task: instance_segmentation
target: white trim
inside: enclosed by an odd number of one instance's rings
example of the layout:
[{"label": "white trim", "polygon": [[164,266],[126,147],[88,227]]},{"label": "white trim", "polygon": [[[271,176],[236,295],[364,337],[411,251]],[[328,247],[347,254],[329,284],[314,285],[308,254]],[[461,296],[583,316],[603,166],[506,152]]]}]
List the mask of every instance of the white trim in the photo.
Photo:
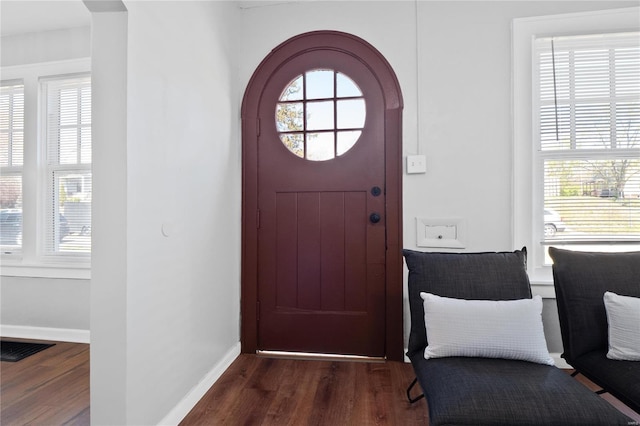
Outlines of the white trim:
[{"label": "white trim", "polygon": [[194,386],[176,406],[172,408],[169,412],[157,425],[178,425],[220,377],[225,372],[240,353],[241,345],[238,341],[224,356],[203,378],[199,383]]},{"label": "white trim", "polygon": [[[43,264],[50,263],[62,265],[69,264],[75,265],[90,264],[91,248],[89,244],[89,252],[66,252],[58,251],[57,245],[58,241],[53,221],[58,222],[57,216],[60,212],[58,188],[55,184],[55,172],[83,175],[87,172],[91,177],[92,169],[92,163],[84,163],[60,164],[59,120],[54,120],[55,124],[51,124],[50,115],[54,115],[59,117],[64,114],[61,105],[59,82],[71,83],[75,89],[87,86],[91,89],[91,71],[67,72],[54,75],[38,75],[37,89],[38,95],[38,135],[37,139],[38,155],[37,162],[38,166],[37,205],[37,238],[36,243],[37,257]],[[82,200],[84,205],[89,204],[89,225],[91,216],[91,201]],[[55,162],[51,157],[51,144],[55,147]],[[83,111],[81,104],[76,104],[77,113]],[[50,110],[52,100],[57,109]],[[51,130],[56,136],[51,139]],[[81,122],[79,128],[85,127]],[[88,100],[82,94],[83,100]]]},{"label": "white trim", "polygon": [[544,299],[556,299],[555,288],[553,283],[545,282],[539,282],[537,283],[531,283],[532,296],[539,295]]},{"label": "white trim", "polygon": [[2,73],[2,80],[19,79],[25,74],[40,76],[53,75],[74,72],[79,69],[83,72],[91,72],[91,57],[85,58],[80,58],[46,62],[42,62],[30,64],[24,64],[1,67]]},{"label": "white trim", "polygon": [[512,225],[513,247],[529,247],[528,274],[532,282],[540,283],[552,282],[552,273],[550,265],[546,265],[542,246],[534,239],[534,235],[542,235],[542,221],[534,221],[535,212],[542,212],[542,201],[538,195],[542,193],[541,182],[534,182],[532,159],[537,157],[533,140],[535,122],[534,118],[533,87],[534,70],[532,58],[533,41],[535,37],[555,35],[575,35],[587,33],[601,33],[636,30],[640,27],[640,7],[618,9],[514,19],[512,23],[512,116],[513,120],[512,133],[513,146],[512,155]]},{"label": "white trim", "polygon": [[1,276],[37,278],[51,278],[80,279],[89,280],[91,277],[91,270],[90,266],[80,267],[57,265],[48,266],[40,264],[28,265],[24,265],[7,260],[2,259]]},{"label": "white trim", "polygon": [[39,167],[43,162],[42,154],[43,150],[38,138],[40,121],[39,90],[39,78],[91,72],[92,62],[91,57],[22,65],[0,67],[2,81],[19,79],[23,82],[25,91],[24,132],[24,145],[32,148],[25,151],[22,169],[23,175],[23,244],[21,252],[7,255],[0,254],[2,261],[2,276],[59,278],[90,279],[90,254],[73,255],[59,254],[53,256],[44,256],[40,248],[43,244],[43,234],[41,230],[43,221],[42,212],[44,192],[42,177]]},{"label": "white trim", "polygon": [[0,325],[0,334],[2,337],[52,341],[56,341],[78,343],[90,343],[90,330],[42,327],[21,326],[11,325]]}]

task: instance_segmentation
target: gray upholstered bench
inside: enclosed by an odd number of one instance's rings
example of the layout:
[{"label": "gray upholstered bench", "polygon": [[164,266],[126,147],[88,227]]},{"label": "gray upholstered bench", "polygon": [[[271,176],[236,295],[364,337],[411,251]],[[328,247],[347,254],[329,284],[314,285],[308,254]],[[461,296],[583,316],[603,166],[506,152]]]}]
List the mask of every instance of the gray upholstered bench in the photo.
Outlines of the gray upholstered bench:
[{"label": "gray upholstered bench", "polygon": [[[563,250],[551,247],[548,251],[553,260],[554,281],[564,350],[562,357],[578,372],[582,374],[640,414],[640,360],[624,360],[608,358],[608,324],[603,295],[607,291],[623,296],[640,297],[640,252],[614,253],[594,253]],[[636,344],[640,339],[640,320],[635,330]]]},{"label": "gray upholstered bench", "polygon": [[[426,397],[431,425],[564,425],[628,425],[631,420],[564,372],[554,366],[514,359],[459,356],[425,358],[424,353],[428,343],[428,335],[425,323],[425,300],[420,296],[422,292],[457,299],[502,301],[506,300],[531,299],[530,285],[526,272],[526,250],[504,253],[473,253],[463,254],[441,253],[425,253],[409,250],[403,251],[409,271],[409,299],[411,314],[411,327],[408,351],[418,382]],[[411,386],[407,393],[410,398]]]}]

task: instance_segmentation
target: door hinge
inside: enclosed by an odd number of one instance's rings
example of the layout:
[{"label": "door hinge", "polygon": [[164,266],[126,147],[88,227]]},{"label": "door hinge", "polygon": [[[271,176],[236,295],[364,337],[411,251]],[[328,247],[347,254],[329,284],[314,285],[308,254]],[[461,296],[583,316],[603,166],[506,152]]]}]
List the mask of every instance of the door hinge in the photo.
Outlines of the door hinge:
[{"label": "door hinge", "polygon": [[260,210],[257,210],[256,215],[256,228],[259,229],[260,227]]},{"label": "door hinge", "polygon": [[256,303],[256,316],[258,322],[260,319],[260,303],[258,300]]}]

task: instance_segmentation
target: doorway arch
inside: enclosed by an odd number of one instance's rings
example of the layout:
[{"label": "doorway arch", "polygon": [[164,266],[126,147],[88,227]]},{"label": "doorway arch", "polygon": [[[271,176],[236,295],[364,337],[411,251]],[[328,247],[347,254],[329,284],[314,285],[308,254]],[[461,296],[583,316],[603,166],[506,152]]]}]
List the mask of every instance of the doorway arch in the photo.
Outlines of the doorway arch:
[{"label": "doorway arch", "polygon": [[[243,170],[242,223],[241,341],[243,353],[253,353],[260,349],[259,324],[260,315],[259,266],[259,237],[262,224],[259,201],[259,142],[269,132],[275,134],[273,120],[265,119],[265,99],[269,97],[269,85],[273,83],[272,79],[285,67],[308,58],[319,58],[333,56],[346,59],[369,71],[380,99],[379,129],[383,134],[382,142],[383,192],[382,221],[386,226],[383,237],[384,263],[382,267],[384,279],[380,296],[384,315],[383,328],[379,332],[384,334],[384,355],[387,359],[401,361],[403,357],[402,250],[402,114],[403,103],[400,87],[394,71],[381,53],[367,42],[356,36],[338,31],[314,31],[293,37],[273,49],[256,69],[246,88],[242,105],[242,166]],[[325,69],[321,59],[316,63],[311,59],[312,68]]]}]

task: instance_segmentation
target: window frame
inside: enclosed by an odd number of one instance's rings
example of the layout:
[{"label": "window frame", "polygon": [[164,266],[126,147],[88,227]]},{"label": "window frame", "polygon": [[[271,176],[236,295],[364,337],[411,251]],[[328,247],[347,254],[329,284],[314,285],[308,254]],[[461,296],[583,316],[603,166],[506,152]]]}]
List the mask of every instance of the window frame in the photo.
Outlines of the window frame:
[{"label": "window frame", "polygon": [[[61,81],[76,80],[88,78],[90,83],[91,76],[90,72],[77,73],[48,76],[40,76],[38,89],[40,98],[39,126],[40,138],[38,142],[41,155],[40,162],[42,204],[39,211],[42,215],[41,223],[43,227],[43,232],[39,236],[45,235],[42,239],[40,247],[42,257],[46,259],[56,259],[61,262],[84,262],[90,259],[90,252],[64,252],[51,249],[57,246],[57,237],[55,230],[51,225],[51,216],[57,216],[59,212],[57,187],[51,176],[57,172],[74,172],[78,174],[91,173],[92,163],[79,162],[66,164],[59,162],[53,163],[50,157],[51,151],[49,134],[51,130],[49,126],[49,90],[55,90],[55,84]],[[47,241],[52,236],[55,241]],[[82,127],[81,123],[76,126]],[[55,151],[60,154],[60,150]],[[51,203],[53,197],[53,206]]]},{"label": "window frame", "polygon": [[539,37],[568,36],[595,33],[606,33],[636,31],[640,30],[640,7],[627,8],[568,14],[514,19],[512,25],[512,102],[513,124],[512,132],[513,148],[512,177],[512,224],[513,246],[518,247],[526,246],[529,250],[528,271],[532,284],[547,286],[541,289],[541,293],[553,296],[553,286],[552,268],[544,262],[544,246],[536,237],[543,234],[543,176],[534,169],[534,162],[541,160],[535,140],[536,132],[535,109],[538,103],[535,97],[534,79],[536,75],[534,59],[534,40]]},{"label": "window frame", "polygon": [[[293,154],[303,160],[320,162],[333,160],[344,155],[359,142],[366,123],[366,100],[361,88],[353,81],[349,75],[339,70],[320,67],[321,68],[310,68],[294,78],[285,86],[276,104],[275,122],[277,132],[283,145]],[[359,127],[340,125],[340,119],[346,115],[341,114],[340,102],[352,102],[361,100],[362,123]],[[310,148],[311,137],[321,135],[332,135],[333,151],[332,156],[314,158],[314,154]],[[309,110],[312,105],[331,104],[331,114],[332,124],[325,127],[310,127],[310,120],[314,115]],[[314,83],[309,81],[312,73],[331,73],[331,93],[309,94],[309,88],[317,87]],[[286,129],[280,124],[287,124],[279,119],[281,111],[292,111],[299,114],[300,128]],[[347,133],[358,133],[357,137],[345,148],[340,148],[340,136]],[[285,138],[301,136],[302,150],[293,150]],[[346,79],[357,93],[339,93],[341,88],[341,79],[347,83]],[[289,89],[299,81],[301,82],[300,95],[291,97]]]},{"label": "window frame", "polygon": [[[13,159],[14,143],[14,135],[15,131],[14,120],[10,118],[8,121],[7,136],[7,140],[8,144],[7,149],[7,165],[0,166],[0,175],[3,177],[16,177],[20,182],[20,198],[22,198],[22,188],[24,160],[24,129],[25,125],[24,120],[24,81],[21,79],[8,79],[6,80],[2,80],[0,84],[1,87],[21,87],[22,101],[22,158],[19,165],[14,164]],[[15,101],[10,101],[8,110],[9,116],[15,116],[15,105]],[[22,250],[22,243],[21,246],[14,251],[19,254]],[[15,95],[16,91],[15,90],[11,90],[10,94]],[[23,234],[21,229],[19,234]],[[20,229],[23,226],[20,223]]]},{"label": "window frame", "polygon": [[[611,89],[615,90],[617,83],[625,79],[624,69],[615,66],[612,62],[616,54],[614,50],[632,46],[638,48],[640,32],[611,32],[613,39],[594,37],[590,34],[586,37],[538,37],[534,38],[533,101],[534,126],[533,142],[540,150],[534,150],[534,161],[538,168],[533,172],[546,193],[549,188],[545,176],[546,165],[556,162],[596,162],[634,160],[640,159],[640,146],[630,147],[624,143],[625,132],[624,127],[619,125],[619,118],[625,116],[624,104],[630,102],[637,103],[637,94],[612,94]],[[569,137],[569,148],[563,147],[558,140],[558,133],[555,133],[556,139],[545,137],[542,124],[546,124],[547,128],[554,128],[553,117],[544,123],[542,105],[554,107],[555,90],[553,98],[548,92],[546,100],[542,99],[544,91],[540,83],[542,76],[540,69],[542,65],[540,56],[545,54],[551,56],[553,52],[551,44],[555,38],[555,52],[559,52],[560,58],[565,53],[567,60],[566,65],[573,64],[576,70],[584,65],[586,61],[581,61],[586,46],[591,53],[597,46],[599,53],[606,48],[607,70],[606,94],[589,92],[589,98],[584,97],[584,86],[580,85],[580,77],[585,74],[567,72],[563,77],[561,69],[561,78],[565,77],[569,83],[557,99],[559,109],[565,107],[569,112],[560,113],[560,120],[568,118],[569,125],[555,122],[555,131],[564,132],[564,138]],[[640,247],[640,234],[626,235],[614,233],[606,234],[601,231],[583,236],[558,234],[553,240],[545,238],[542,244],[545,250],[550,246],[591,250],[611,251],[626,250],[625,245],[631,244]],[[587,132],[585,108],[594,104],[606,105],[605,109],[594,112],[590,110],[587,123],[597,119],[600,126],[605,122],[606,136],[596,145],[593,140],[593,127]],[[545,209],[555,207],[553,201],[545,202],[546,195],[542,195],[542,204]],[[591,84],[603,84],[603,81],[591,80]],[[600,144],[609,143],[609,148],[602,148]],[[595,57],[591,54],[588,61],[593,61]],[[606,123],[602,114],[606,110]],[[547,254],[546,260],[549,264],[551,260]],[[540,196],[539,192],[533,196]]]},{"label": "window frame", "polygon": [[47,254],[44,250],[45,241],[44,228],[46,209],[47,180],[45,175],[47,170],[46,155],[46,139],[42,138],[46,125],[43,121],[42,114],[46,100],[42,99],[41,86],[41,79],[91,73],[91,58],[80,58],[69,60],[13,66],[1,68],[2,80],[22,80],[25,87],[24,128],[23,189],[23,244],[21,252],[2,254],[2,276],[83,279],[89,279],[91,275],[91,255],[86,253],[76,255],[67,253]]}]

